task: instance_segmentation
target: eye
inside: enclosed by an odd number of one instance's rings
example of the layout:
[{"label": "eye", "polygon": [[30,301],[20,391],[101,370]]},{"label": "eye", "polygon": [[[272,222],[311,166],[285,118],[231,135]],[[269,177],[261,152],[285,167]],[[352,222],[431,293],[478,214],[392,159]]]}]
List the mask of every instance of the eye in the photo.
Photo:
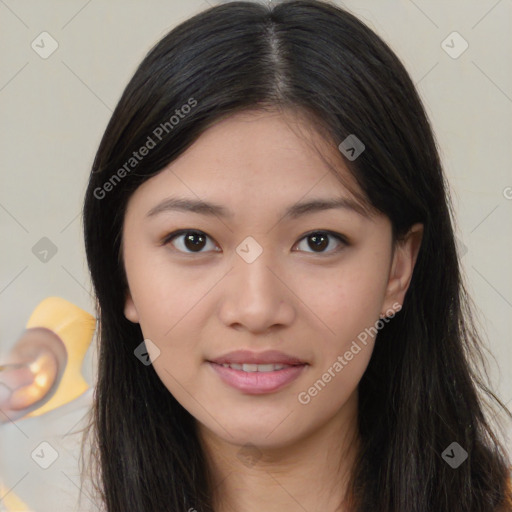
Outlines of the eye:
[{"label": "eye", "polygon": [[176,239],[181,239],[181,242],[176,245],[178,245],[177,249],[181,252],[188,253],[200,253],[205,246],[205,241],[210,238],[204,232],[188,229],[190,230],[181,230],[167,235],[162,242],[162,245],[166,245],[172,242]]},{"label": "eye", "polygon": [[[162,246],[171,243],[181,252],[188,254],[206,252],[201,250],[207,246],[207,241],[212,239],[202,231],[187,229],[171,233],[162,240]],[[345,237],[338,233],[327,231],[314,231],[303,236],[300,240],[308,240],[308,246],[314,250],[310,251],[305,250],[305,252],[322,253],[329,252],[327,253],[337,252],[349,243]],[[338,249],[324,250],[331,245],[330,239],[335,239],[338,243]],[[179,240],[179,243],[174,243],[175,240]],[[214,252],[219,252],[215,247]]]},{"label": "eye", "polygon": [[[348,245],[347,239],[343,235],[336,233],[328,231],[316,231],[308,233],[300,240],[308,240],[308,246],[314,249],[311,251],[306,251],[304,252],[322,253],[326,252],[330,253],[337,252],[343,248],[343,246]],[[330,245],[329,238],[334,238],[338,243],[338,248],[333,250],[325,251],[324,249]]]}]

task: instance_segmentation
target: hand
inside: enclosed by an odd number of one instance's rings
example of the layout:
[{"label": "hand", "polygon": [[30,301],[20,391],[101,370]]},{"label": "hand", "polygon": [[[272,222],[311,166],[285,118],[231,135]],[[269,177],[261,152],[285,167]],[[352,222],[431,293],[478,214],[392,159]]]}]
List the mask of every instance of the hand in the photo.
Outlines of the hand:
[{"label": "hand", "polygon": [[66,364],[67,356],[66,349],[61,339],[51,330],[44,328],[31,328],[26,329],[13,348],[5,361],[0,362],[0,423],[17,420],[37,408],[50,399],[57,387]]}]

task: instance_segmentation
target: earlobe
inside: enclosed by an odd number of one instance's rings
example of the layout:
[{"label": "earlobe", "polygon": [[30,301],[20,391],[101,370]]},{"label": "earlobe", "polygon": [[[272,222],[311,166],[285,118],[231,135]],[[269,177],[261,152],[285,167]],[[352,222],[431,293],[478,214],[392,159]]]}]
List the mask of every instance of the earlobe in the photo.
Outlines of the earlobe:
[{"label": "earlobe", "polygon": [[414,224],[410,229],[403,239],[398,242],[395,248],[388,284],[385,302],[386,305],[396,303],[403,304],[405,295],[409,287],[414,269],[421,245],[423,233],[423,224]]},{"label": "earlobe", "polygon": [[125,317],[130,321],[134,323],[139,323],[139,319],[137,311],[129,290],[126,294],[124,313]]}]

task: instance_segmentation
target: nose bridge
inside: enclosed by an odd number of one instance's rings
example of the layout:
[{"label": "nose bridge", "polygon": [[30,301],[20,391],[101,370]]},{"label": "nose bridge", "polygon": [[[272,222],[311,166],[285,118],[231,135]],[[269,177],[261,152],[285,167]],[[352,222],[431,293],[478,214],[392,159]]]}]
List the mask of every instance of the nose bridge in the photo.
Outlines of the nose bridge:
[{"label": "nose bridge", "polygon": [[241,244],[238,248],[233,267],[228,276],[229,283],[226,294],[223,298],[221,313],[224,322],[228,324],[241,324],[251,330],[265,330],[275,324],[282,324],[290,321],[291,307],[287,299],[286,286],[282,283],[283,277],[279,278],[280,270],[273,251],[260,246],[262,250],[258,255],[254,252],[257,248],[248,241],[247,245]]},{"label": "nose bridge", "polygon": [[237,258],[235,259],[234,278],[236,282],[236,292],[242,300],[247,294],[253,300],[261,300],[268,301],[282,292],[279,281],[275,275],[278,266],[273,249],[259,245],[255,240],[250,238],[244,241],[237,249]]}]

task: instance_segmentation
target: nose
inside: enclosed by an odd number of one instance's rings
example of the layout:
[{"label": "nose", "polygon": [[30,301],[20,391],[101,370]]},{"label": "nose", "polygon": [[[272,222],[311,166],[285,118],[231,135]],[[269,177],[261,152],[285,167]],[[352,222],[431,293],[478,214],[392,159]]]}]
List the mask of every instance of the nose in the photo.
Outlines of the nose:
[{"label": "nose", "polygon": [[295,310],[293,306],[293,299],[294,295],[290,287],[290,279],[277,263],[268,250],[264,252],[250,264],[237,256],[234,260],[233,267],[224,279],[219,315],[222,322],[227,326],[239,329],[245,329],[253,333],[265,333],[271,330],[290,325],[295,317]]}]

